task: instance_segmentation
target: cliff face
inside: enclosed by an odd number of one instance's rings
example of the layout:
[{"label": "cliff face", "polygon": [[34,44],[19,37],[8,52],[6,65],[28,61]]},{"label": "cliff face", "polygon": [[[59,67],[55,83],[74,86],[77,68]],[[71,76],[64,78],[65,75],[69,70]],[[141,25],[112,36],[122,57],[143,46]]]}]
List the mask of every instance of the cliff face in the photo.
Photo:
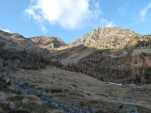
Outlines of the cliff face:
[{"label": "cliff face", "polygon": [[78,45],[82,44],[87,47],[95,48],[100,49],[121,49],[130,47],[136,44],[139,39],[141,36],[138,34],[127,29],[115,28],[98,28],[88,33],[82,37],[78,40],[73,43],[73,44]]}]

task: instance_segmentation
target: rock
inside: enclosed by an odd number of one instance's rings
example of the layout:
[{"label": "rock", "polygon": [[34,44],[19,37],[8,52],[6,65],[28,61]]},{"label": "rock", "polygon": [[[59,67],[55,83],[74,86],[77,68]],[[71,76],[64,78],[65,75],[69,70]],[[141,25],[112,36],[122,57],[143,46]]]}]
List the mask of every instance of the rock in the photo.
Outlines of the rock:
[{"label": "rock", "polygon": [[6,77],[4,78],[5,77],[0,77],[0,89],[2,90],[3,89],[4,90],[8,88],[10,84],[10,79]]},{"label": "rock", "polygon": [[101,49],[121,49],[133,46],[136,44],[137,44],[138,41],[141,36],[138,34],[134,32],[127,29],[117,28],[119,27],[115,27],[111,28],[99,28],[95,29],[92,31],[88,33],[78,40],[73,43],[73,45],[83,45],[87,47]]},{"label": "rock", "polygon": [[7,97],[6,93],[2,92],[0,92],[0,103],[7,103]]},{"label": "rock", "polygon": [[32,37],[32,41],[33,41],[35,45],[41,48],[58,48],[62,46],[63,46],[67,45],[60,39],[56,37],[52,37],[42,36],[35,36],[37,37]]},{"label": "rock", "polygon": [[9,107],[11,110],[15,110],[16,106],[15,103],[11,102],[9,103]]}]

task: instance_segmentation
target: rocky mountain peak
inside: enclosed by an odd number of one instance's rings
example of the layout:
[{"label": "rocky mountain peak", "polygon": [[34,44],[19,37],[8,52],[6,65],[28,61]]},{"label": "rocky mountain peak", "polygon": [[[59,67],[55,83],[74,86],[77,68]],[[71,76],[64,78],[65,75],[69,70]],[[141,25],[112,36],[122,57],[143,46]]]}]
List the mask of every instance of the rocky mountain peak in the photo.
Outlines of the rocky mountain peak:
[{"label": "rocky mountain peak", "polygon": [[78,40],[73,43],[73,44],[77,45],[81,45],[82,44],[88,47],[100,49],[122,49],[127,47],[132,46],[139,40],[140,35],[134,32],[129,30],[130,29],[125,29],[117,27],[113,27],[111,28],[99,28],[95,29],[92,31],[86,34]]}]

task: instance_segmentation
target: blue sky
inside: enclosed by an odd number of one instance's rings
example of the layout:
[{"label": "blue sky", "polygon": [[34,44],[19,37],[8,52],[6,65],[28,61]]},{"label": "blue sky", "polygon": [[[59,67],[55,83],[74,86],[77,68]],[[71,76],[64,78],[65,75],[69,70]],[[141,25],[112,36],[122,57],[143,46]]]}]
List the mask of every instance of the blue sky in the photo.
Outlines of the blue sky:
[{"label": "blue sky", "polygon": [[97,27],[103,26],[104,27],[121,26],[119,27],[129,28],[139,33],[144,34],[151,34],[151,0],[0,0],[0,29],[12,32],[17,32],[27,37],[35,36],[36,35],[40,35],[57,36],[63,39],[67,42],[71,42],[80,36],[88,32]]}]

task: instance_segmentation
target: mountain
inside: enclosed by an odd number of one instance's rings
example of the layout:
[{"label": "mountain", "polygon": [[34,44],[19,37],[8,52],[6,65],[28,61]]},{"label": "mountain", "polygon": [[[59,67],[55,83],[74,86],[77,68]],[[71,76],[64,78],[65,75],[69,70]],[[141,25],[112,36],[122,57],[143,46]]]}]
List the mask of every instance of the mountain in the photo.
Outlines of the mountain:
[{"label": "mountain", "polygon": [[60,39],[56,37],[52,37],[42,36],[35,36],[37,37],[32,37],[31,39],[34,43],[35,44],[39,47],[44,48],[58,48],[62,46],[63,46],[67,45]]},{"label": "mountain", "polygon": [[28,38],[16,33],[8,33],[0,30],[0,113],[77,113],[151,113],[151,75],[151,39],[150,35],[143,36],[130,30],[119,28],[99,28],[94,30],[83,37],[79,40],[71,44],[67,45],[62,41],[55,37],[39,36]]},{"label": "mountain", "polygon": [[[44,36],[39,37],[27,38],[17,33],[10,33],[2,31],[0,31],[0,59],[4,59],[4,61],[6,60],[7,65],[12,68],[20,67],[28,69],[33,69],[43,67],[46,63],[47,62],[46,59],[49,55],[49,49],[57,48],[65,45],[65,43],[57,38],[58,37],[44,37]],[[53,45],[54,47],[51,46]]]},{"label": "mountain", "polygon": [[121,49],[130,47],[136,44],[139,39],[142,36],[138,34],[127,29],[117,28],[119,27],[114,27],[112,28],[99,28],[95,29],[92,31],[88,33],[83,36],[78,40],[74,42],[73,41],[73,45],[83,45],[87,47],[101,49]]},{"label": "mountain", "polygon": [[98,28],[89,33],[80,39],[71,44],[70,47],[58,52],[58,54],[56,54],[56,58],[57,56],[59,62],[64,65],[64,68],[71,71],[83,73],[96,78],[103,81],[127,84],[131,83],[138,84],[150,84],[151,79],[150,75],[151,71],[151,67],[150,63],[151,59],[151,40],[150,35],[148,35],[142,36],[137,33],[134,32],[126,29],[116,28]]},{"label": "mountain", "polygon": [[32,48],[33,44],[31,40],[26,38],[23,36],[17,33],[10,33],[2,31],[0,31],[0,45],[1,47],[11,49],[22,50],[30,48]]},{"label": "mountain", "polygon": [[21,50],[26,49],[31,49],[35,47],[42,48],[50,49],[53,48],[58,48],[62,46],[63,46],[67,45],[60,39],[56,37],[39,36],[31,37],[32,38],[27,38],[17,33],[10,33],[2,31],[0,31],[0,42],[1,46],[4,46],[5,48],[9,48]]}]

